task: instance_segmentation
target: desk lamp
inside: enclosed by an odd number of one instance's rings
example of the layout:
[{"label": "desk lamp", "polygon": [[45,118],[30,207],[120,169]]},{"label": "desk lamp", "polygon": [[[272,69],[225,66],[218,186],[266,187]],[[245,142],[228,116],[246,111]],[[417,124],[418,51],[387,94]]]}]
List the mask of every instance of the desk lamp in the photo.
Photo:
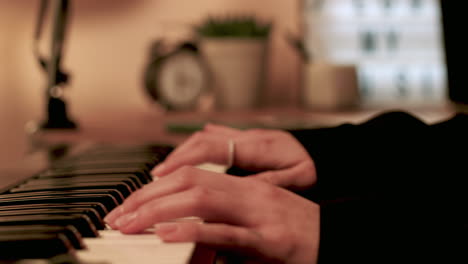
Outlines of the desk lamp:
[{"label": "desk lamp", "polygon": [[[45,96],[47,104],[47,119],[40,124],[40,129],[76,129],[77,125],[67,116],[67,107],[63,97],[63,91],[64,87],[68,82],[69,78],[68,74],[62,71],[60,66],[63,50],[63,45],[65,36],[67,19],[69,11],[69,0],[41,0],[38,18],[36,26],[34,42],[34,53],[37,58],[41,68],[45,70],[48,78],[46,92]],[[51,2],[53,3],[51,15],[52,15],[51,23],[52,27],[50,53],[50,57],[48,60],[39,54],[39,43],[46,14],[48,7]]]}]

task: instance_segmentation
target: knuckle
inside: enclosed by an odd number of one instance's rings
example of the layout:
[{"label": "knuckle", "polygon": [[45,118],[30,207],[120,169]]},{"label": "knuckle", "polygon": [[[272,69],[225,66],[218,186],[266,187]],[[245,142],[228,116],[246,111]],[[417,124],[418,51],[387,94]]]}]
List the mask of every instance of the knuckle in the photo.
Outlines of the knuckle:
[{"label": "knuckle", "polygon": [[277,184],[276,180],[278,176],[276,171],[271,171],[264,175],[264,181],[265,181],[271,184]]},{"label": "knuckle", "polygon": [[198,224],[190,224],[192,225],[187,225],[187,229],[188,229],[186,233],[191,241],[200,241],[202,237],[202,233],[200,229],[200,225]]},{"label": "knuckle", "polygon": [[309,157],[307,157],[305,164],[305,168],[308,172],[309,171],[316,168],[315,167],[315,166],[312,159]]},{"label": "knuckle", "polygon": [[[282,194],[279,188],[271,184],[271,180],[272,182],[274,180],[266,179],[259,179],[257,184],[256,185],[256,191],[260,197],[263,197],[264,199],[273,200],[277,200]],[[268,178],[273,178],[270,176],[268,176]]]},{"label": "knuckle", "polygon": [[275,245],[279,244],[283,245],[282,247],[277,253],[281,258],[286,259],[290,259],[288,258],[292,257],[296,247],[297,242],[293,234],[288,230],[282,227],[278,227],[274,229],[274,232],[270,232],[265,235],[265,240],[266,240],[268,244]]},{"label": "knuckle", "polygon": [[274,171],[270,171],[261,174],[257,176],[254,176],[251,178],[268,184],[277,185],[278,183],[277,177],[277,173]]},{"label": "knuckle", "polygon": [[191,196],[192,201],[196,207],[201,207],[199,206],[207,205],[210,200],[211,195],[211,191],[208,189],[204,187],[200,186],[195,186],[197,187],[194,187],[191,193],[192,198]]},{"label": "knuckle", "polygon": [[139,210],[142,217],[145,216],[149,218],[152,218],[147,216],[149,215],[156,214],[161,211],[161,203],[157,200],[155,200],[150,203],[142,206],[141,206]]},{"label": "knuckle", "polygon": [[193,185],[194,183],[194,173],[195,171],[193,167],[188,165],[183,165],[177,172],[177,176],[176,180],[178,185],[182,187],[189,187]]},{"label": "knuckle", "polygon": [[202,137],[203,137],[204,133],[203,131],[196,131],[198,132],[194,132],[192,136],[192,139],[198,139]]},{"label": "knuckle", "polygon": [[260,153],[265,153],[265,154],[270,152],[271,147],[272,143],[272,141],[270,138],[264,137],[266,138],[262,138],[255,146],[259,152]]},{"label": "knuckle", "polygon": [[138,210],[138,217],[135,218],[135,221],[140,221],[140,223],[154,224],[160,222],[161,220],[165,220],[163,215],[167,210],[167,206],[159,201],[155,201],[150,203],[142,205]]},{"label": "knuckle", "polygon": [[209,153],[212,146],[210,139],[207,132],[196,132],[196,133],[193,138],[193,148],[197,151],[201,152],[202,153]]},{"label": "knuckle", "polygon": [[272,200],[278,200],[281,195],[280,189],[272,186],[269,186],[269,188],[265,188],[264,195],[268,198]]},{"label": "knuckle", "polygon": [[203,132],[199,131],[195,132],[182,144],[185,145],[197,145],[199,141],[203,138]]},{"label": "knuckle", "polygon": [[301,186],[314,184],[316,181],[316,169],[314,164],[312,160],[307,160],[309,161],[303,162],[303,163],[300,174],[303,177],[296,177],[295,180],[297,184]]},{"label": "knuckle", "polygon": [[142,203],[145,193],[143,189],[142,189],[135,191],[126,201],[127,205],[129,203],[135,204],[139,204]]},{"label": "knuckle", "polygon": [[314,174],[314,173],[316,170],[315,166],[312,160],[310,159],[308,159],[305,165],[304,173],[307,174]]},{"label": "knuckle", "polygon": [[199,145],[204,142],[205,137],[206,139],[207,132],[203,131],[199,131],[195,132],[193,136],[192,135],[193,140],[196,145]]}]

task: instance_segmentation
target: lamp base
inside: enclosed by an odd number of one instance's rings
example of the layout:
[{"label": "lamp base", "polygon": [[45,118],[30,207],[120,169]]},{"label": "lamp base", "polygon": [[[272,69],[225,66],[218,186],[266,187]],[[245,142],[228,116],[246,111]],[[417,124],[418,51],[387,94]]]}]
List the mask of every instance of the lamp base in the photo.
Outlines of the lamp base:
[{"label": "lamp base", "polygon": [[47,110],[48,116],[47,120],[43,122],[40,126],[41,129],[77,129],[78,127],[76,123],[69,118],[67,114],[67,110],[65,102],[60,98],[53,97],[49,97],[48,102]]}]

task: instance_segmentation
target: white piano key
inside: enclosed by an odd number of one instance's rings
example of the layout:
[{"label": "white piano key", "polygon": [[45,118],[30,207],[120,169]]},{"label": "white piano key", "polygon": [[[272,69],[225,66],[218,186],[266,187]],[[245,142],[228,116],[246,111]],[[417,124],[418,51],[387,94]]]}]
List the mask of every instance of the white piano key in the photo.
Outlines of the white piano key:
[{"label": "white piano key", "polygon": [[195,243],[165,243],[156,235],[151,230],[142,234],[135,234],[125,235],[116,230],[102,230],[99,238],[87,238],[83,240],[88,249],[76,251],[77,258],[84,263],[88,264],[101,263],[124,264],[135,263],[144,264],[148,263],[183,264],[188,264],[195,248]]},{"label": "white piano key", "polygon": [[[165,243],[154,233],[154,229],[150,228],[139,234],[123,234],[117,230],[108,229],[99,231],[99,237],[95,238],[85,238],[84,243],[88,249],[77,251],[77,257],[82,263],[87,264],[107,263],[112,264],[128,264],[132,263],[145,264],[163,263],[166,264],[188,264],[195,249],[196,244],[192,242],[180,243]],[[226,166],[210,163],[204,163],[195,167],[209,171],[221,173],[227,170]],[[197,217],[185,217],[172,220],[173,221],[190,221],[199,222],[203,221]]]}]

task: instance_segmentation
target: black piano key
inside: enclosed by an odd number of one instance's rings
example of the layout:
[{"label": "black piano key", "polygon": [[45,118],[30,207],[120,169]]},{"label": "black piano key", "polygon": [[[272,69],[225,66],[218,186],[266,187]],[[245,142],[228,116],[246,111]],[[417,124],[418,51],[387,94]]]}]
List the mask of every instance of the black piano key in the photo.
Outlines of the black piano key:
[{"label": "black piano key", "polygon": [[70,242],[65,235],[58,233],[59,234],[49,233],[43,234],[17,234],[0,236],[0,259],[29,259],[50,258],[60,254],[66,254],[74,250],[74,249]]},{"label": "black piano key", "polygon": [[103,174],[91,175],[87,174],[83,175],[76,175],[73,174],[69,175],[65,175],[45,176],[41,176],[37,178],[33,178],[20,186],[27,184],[31,182],[35,182],[41,180],[70,179],[78,179],[84,182],[92,182],[112,180],[119,181],[123,179],[124,182],[131,181],[133,186],[137,189],[141,188],[144,184],[136,175],[130,174]]},{"label": "black piano key", "polygon": [[73,195],[108,195],[111,200],[117,205],[122,203],[125,198],[123,196],[118,190],[110,189],[71,189],[73,190],[61,191],[42,191],[44,190],[36,191],[25,192],[9,193],[0,195],[0,199],[7,199],[24,198],[29,199],[29,198],[52,197],[56,197],[58,198],[63,197],[67,197]]},{"label": "black piano key", "polygon": [[11,190],[10,193],[21,193],[43,191],[59,191],[61,192],[77,190],[115,190],[120,192],[124,198],[128,197],[133,191],[131,187],[124,183],[118,183],[108,182],[110,183],[102,182],[98,182],[96,183],[91,183],[69,184],[51,184],[37,185],[29,184],[20,186]]},{"label": "black piano key", "polygon": [[102,196],[99,201],[100,202],[105,204],[109,208],[114,208],[118,205],[122,203],[125,198],[123,196],[118,190],[106,189],[84,189],[80,190],[56,191],[36,191],[17,193],[12,193],[4,194],[0,195],[0,207],[2,203],[14,199],[18,201],[20,200],[55,199],[63,199],[62,204],[67,199],[71,197],[83,197],[95,195]]},{"label": "black piano key", "polygon": [[136,151],[131,152],[119,151],[112,152],[100,150],[88,150],[74,155],[70,155],[56,161],[56,163],[71,161],[88,161],[92,160],[105,161],[120,161],[124,160],[144,162],[154,159],[158,159],[165,158],[167,155],[156,153]]},{"label": "black piano key", "polygon": [[71,166],[74,164],[69,164],[66,166],[59,167],[55,167],[51,164],[50,170],[52,170],[58,172],[66,172],[75,170],[79,169],[80,170],[92,170],[97,169],[95,170],[104,169],[108,169],[112,168],[118,172],[120,169],[129,168],[139,171],[141,170],[147,172],[148,172],[152,169],[147,166],[143,164],[138,163],[138,164],[116,163],[114,164],[97,164],[93,166],[89,165],[87,165]]},{"label": "black piano key", "polygon": [[57,171],[50,169],[41,173],[36,177],[40,178],[64,176],[92,175],[121,174],[132,174],[138,177],[140,181],[144,184],[146,184],[152,181],[152,177],[149,172],[140,168],[118,168],[120,169],[112,168],[101,168],[97,169],[79,169],[68,171]]},{"label": "black piano key", "polygon": [[[79,153],[71,151],[64,157],[55,161],[45,170],[35,175],[31,175],[30,179],[0,194],[0,235],[5,243],[0,244],[0,261],[11,257],[2,255],[4,247],[16,248],[27,246],[28,248],[38,241],[48,241],[49,248],[54,243],[59,244],[59,236],[74,248],[83,248],[81,237],[91,237],[98,236],[97,230],[104,227],[103,219],[107,214],[124,200],[128,195],[152,181],[150,172],[153,167],[165,159],[168,154],[173,150],[173,146],[150,145],[136,146],[106,145],[99,145]],[[70,245],[67,249],[41,254],[30,254],[35,258],[48,258],[61,255],[70,257]],[[74,229],[77,236],[73,235],[67,227]],[[21,259],[27,257],[22,251]],[[13,236],[15,240],[7,240]]]},{"label": "black piano key", "polygon": [[152,168],[149,164],[143,163],[130,163],[126,162],[116,163],[102,163],[86,164],[80,163],[69,162],[62,164],[57,164],[51,165],[50,169],[57,172],[65,172],[72,171],[77,169],[84,170],[89,170],[107,168],[113,168],[117,170],[120,168],[135,168],[143,170],[149,172]]},{"label": "black piano key", "polygon": [[107,167],[105,166],[115,167],[116,164],[126,164],[126,166],[138,166],[142,165],[142,167],[148,170],[152,169],[156,163],[152,157],[133,157],[135,156],[113,158],[103,157],[96,158],[83,156],[78,158],[67,160],[62,160],[59,162],[54,162],[51,166],[51,168],[60,168],[75,167],[92,168]]},{"label": "black piano key", "polygon": [[95,211],[100,217],[102,220],[109,212],[106,207],[101,204],[97,202],[78,202],[76,203],[47,203],[25,204],[9,206],[0,206],[0,212],[10,211],[17,210],[40,209],[86,209]]},{"label": "black piano key", "polygon": [[18,216],[25,215],[23,216],[34,215],[46,215],[44,214],[51,215],[86,215],[91,220],[95,227],[99,230],[103,230],[105,227],[103,220],[96,211],[92,210],[93,209],[77,208],[58,209],[56,208],[42,208],[38,209],[37,208],[33,209],[21,209],[6,211],[0,211],[0,217],[5,216]]},{"label": "black piano key", "polygon": [[30,225],[53,225],[66,226],[71,225],[75,227],[80,233],[84,237],[99,237],[98,231],[90,219],[85,215],[49,215],[45,214],[43,215],[15,216],[0,216],[0,226]]},{"label": "black piano key", "polygon": [[96,202],[100,204],[105,207],[108,212],[112,211],[118,204],[113,196],[106,194],[71,194],[58,197],[56,196],[45,196],[37,197],[21,198],[3,199],[0,195],[0,206],[16,205],[35,204],[51,203],[58,204],[75,203],[86,202]]},{"label": "black piano key", "polygon": [[61,234],[65,235],[75,249],[85,249],[87,245],[85,245],[82,237],[78,230],[72,225],[64,226],[42,225],[15,225],[13,226],[0,226],[0,236],[4,235],[23,234],[47,234],[51,233],[54,234]]},{"label": "black piano key", "polygon": [[131,177],[124,176],[102,177],[96,176],[98,177],[80,176],[72,176],[68,177],[45,178],[39,179],[32,179],[20,185],[19,187],[34,185],[42,185],[46,184],[50,185],[71,184],[94,183],[120,183],[128,185],[131,191],[135,191],[138,187],[135,182]]},{"label": "black piano key", "polygon": [[63,211],[68,212],[83,213],[87,215],[92,219],[98,229],[105,228],[103,220],[106,214],[97,209],[95,205],[73,205],[75,206],[60,204],[61,205],[47,204],[40,204],[38,205],[26,205],[6,206],[0,207],[0,215],[10,215],[14,214],[18,212],[27,211],[33,210],[34,212],[41,211],[48,212],[50,211],[54,213]]},{"label": "black piano key", "polygon": [[55,186],[64,185],[71,185],[92,184],[104,183],[109,184],[124,184],[128,186],[130,192],[134,191],[139,188],[132,179],[125,176],[103,177],[99,177],[77,176],[73,176],[71,177],[45,178],[39,179],[32,179],[18,186],[18,188],[22,187],[44,185],[51,185]]},{"label": "black piano key", "polygon": [[69,162],[77,162],[84,161],[84,162],[96,160],[98,162],[113,161],[117,161],[120,163],[123,161],[141,162],[139,161],[148,162],[153,166],[165,159],[166,157],[174,148],[173,146],[165,145],[159,145],[155,144],[150,146],[136,146],[106,145],[96,145],[83,151],[70,155],[55,161],[53,165],[58,164],[63,164]]},{"label": "black piano key", "polygon": [[84,151],[82,156],[103,155],[115,157],[124,155],[125,156],[132,155],[130,156],[139,155],[148,155],[155,156],[158,158],[163,158],[167,156],[175,147],[168,145],[152,144],[154,145],[140,146],[133,146],[111,145],[107,145],[105,146],[101,145],[97,145],[88,149]]},{"label": "black piano key", "polygon": [[148,150],[136,149],[125,149],[117,147],[117,148],[112,147],[112,148],[99,147],[97,148],[91,148],[82,152],[78,155],[71,155],[67,158],[86,157],[109,157],[107,158],[114,157],[112,158],[121,157],[147,157],[164,156],[164,154],[162,153],[153,152]]},{"label": "black piano key", "polygon": [[141,168],[147,170],[151,170],[158,162],[154,160],[157,158],[151,157],[126,156],[116,157],[95,157],[81,156],[73,159],[63,160],[58,162],[54,162],[50,167],[52,169],[65,169],[76,168],[91,169],[104,168],[109,167],[114,168],[131,167],[129,168],[136,167]]},{"label": "black piano key", "polygon": [[78,155],[70,156],[61,159],[54,162],[54,164],[64,164],[68,162],[76,162],[80,163],[80,162],[93,164],[94,163],[113,163],[126,162],[137,163],[135,162],[142,163],[153,163],[153,159],[161,158],[161,155],[149,153],[140,153],[136,152],[132,153],[97,153],[85,152]]}]

